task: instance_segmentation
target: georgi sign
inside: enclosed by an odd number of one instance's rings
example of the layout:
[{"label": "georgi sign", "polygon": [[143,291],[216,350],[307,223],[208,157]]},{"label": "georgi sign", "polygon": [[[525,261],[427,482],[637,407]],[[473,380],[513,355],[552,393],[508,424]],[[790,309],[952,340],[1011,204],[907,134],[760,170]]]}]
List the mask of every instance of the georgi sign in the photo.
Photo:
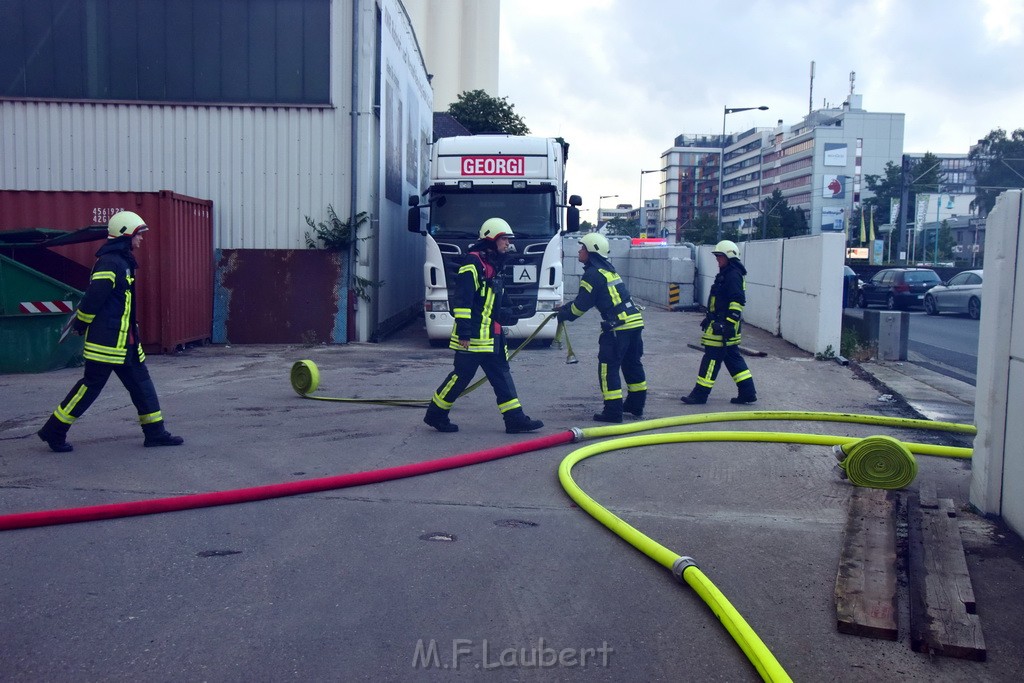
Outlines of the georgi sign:
[{"label": "georgi sign", "polygon": [[521,176],[525,174],[525,157],[521,156],[463,156],[461,160],[461,173],[465,176],[477,176],[481,175],[492,176]]}]

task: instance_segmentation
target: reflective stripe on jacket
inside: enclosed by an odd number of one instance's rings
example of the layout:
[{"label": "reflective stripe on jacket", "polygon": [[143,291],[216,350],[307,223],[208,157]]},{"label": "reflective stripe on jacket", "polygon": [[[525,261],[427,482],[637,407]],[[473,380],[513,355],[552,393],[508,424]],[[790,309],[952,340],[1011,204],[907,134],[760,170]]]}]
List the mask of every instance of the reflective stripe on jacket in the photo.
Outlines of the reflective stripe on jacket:
[{"label": "reflective stripe on jacket", "polygon": [[576,299],[568,307],[566,320],[576,320],[592,307],[596,307],[601,315],[604,329],[622,330],[640,328],[644,327],[643,316],[633,302],[623,280],[607,261],[603,264],[594,263],[597,259],[593,254],[584,267],[584,273]]},{"label": "reflective stripe on jacket", "polygon": [[[745,267],[737,259],[730,259],[726,266],[719,271],[711,288],[707,306],[707,315],[709,322],[702,335],[701,342],[703,346],[735,346],[741,343],[742,314],[745,304]],[[725,334],[721,335],[714,332],[717,323],[725,328]]]},{"label": "reflective stripe on jacket", "polygon": [[[90,277],[90,281],[76,314],[78,319],[88,324],[84,346],[84,356],[86,360],[116,365],[125,364],[128,346],[139,343],[139,332],[136,320],[136,307],[134,294],[135,272],[136,263],[132,255],[130,238],[120,238],[106,244],[97,251],[97,260]],[[145,358],[140,343],[138,353],[141,361]]]}]

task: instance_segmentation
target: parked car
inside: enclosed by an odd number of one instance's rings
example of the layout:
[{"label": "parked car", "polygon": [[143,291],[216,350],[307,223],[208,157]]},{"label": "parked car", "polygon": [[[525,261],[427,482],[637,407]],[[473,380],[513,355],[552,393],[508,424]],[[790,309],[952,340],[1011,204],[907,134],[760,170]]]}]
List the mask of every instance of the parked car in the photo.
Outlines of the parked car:
[{"label": "parked car", "polygon": [[861,308],[866,308],[872,304],[885,306],[890,309],[898,309],[922,305],[925,293],[934,286],[940,284],[941,280],[934,270],[923,268],[891,268],[878,271],[871,279],[863,284],[860,289],[859,302]]},{"label": "parked car", "polygon": [[937,315],[944,312],[957,313],[965,313],[975,320],[980,319],[983,276],[983,270],[969,270],[956,274],[946,283],[937,285],[927,292],[923,301],[925,311],[930,315]]},{"label": "parked car", "polygon": [[844,265],[844,272],[842,302],[843,308],[851,306],[857,305],[860,281],[856,272],[849,265]]}]

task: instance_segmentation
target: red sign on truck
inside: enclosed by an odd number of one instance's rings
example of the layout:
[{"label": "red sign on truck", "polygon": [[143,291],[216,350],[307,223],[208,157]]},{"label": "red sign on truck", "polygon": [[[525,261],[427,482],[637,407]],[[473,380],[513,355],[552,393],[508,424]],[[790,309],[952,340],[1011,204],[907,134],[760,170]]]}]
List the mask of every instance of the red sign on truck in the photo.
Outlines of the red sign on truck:
[{"label": "red sign on truck", "polygon": [[525,157],[521,156],[462,156],[461,161],[461,173],[465,176],[477,176],[481,175],[492,176],[523,176],[525,172]]}]

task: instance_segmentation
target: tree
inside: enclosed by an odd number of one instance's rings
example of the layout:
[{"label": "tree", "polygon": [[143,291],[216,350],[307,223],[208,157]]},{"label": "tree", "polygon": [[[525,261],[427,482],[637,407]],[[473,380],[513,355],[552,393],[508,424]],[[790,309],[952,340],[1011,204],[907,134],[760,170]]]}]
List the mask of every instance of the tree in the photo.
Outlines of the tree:
[{"label": "tree", "polygon": [[999,128],[992,131],[969,152],[969,159],[975,163],[975,177],[976,195],[970,209],[978,208],[980,215],[986,216],[994,206],[996,197],[1006,189],[1024,187],[1024,128],[1018,128],[1008,137],[1003,129]]},{"label": "tree", "polygon": [[508,102],[506,97],[496,98],[489,95],[482,89],[459,93],[457,102],[450,104],[448,113],[472,133],[503,133],[513,135],[527,135],[531,132],[524,121],[514,110],[514,105]]},{"label": "tree", "polygon": [[638,237],[640,232],[640,225],[638,220],[617,217],[610,220],[605,224],[605,228],[608,235],[621,235],[631,237]]},{"label": "tree", "polygon": [[760,236],[762,226],[766,227],[766,235],[768,239],[773,239],[793,237],[808,234],[809,227],[803,210],[789,206],[788,200],[783,197],[781,191],[776,188],[771,196],[764,199],[760,208],[762,224],[757,226],[754,231],[755,236]]},{"label": "tree", "polygon": [[[871,207],[875,207],[876,225],[888,223],[891,201],[900,201],[902,186],[901,167],[890,161],[885,164],[883,175],[865,174],[865,183],[867,188],[874,196],[863,201],[866,212],[870,212]],[[907,181],[910,185],[910,192],[908,196],[907,217],[908,225],[914,222],[916,211],[916,196],[917,192],[934,193],[943,179],[940,160],[932,153],[926,152],[920,161],[910,165]]]},{"label": "tree", "polygon": [[700,214],[687,225],[682,231],[684,240],[697,245],[704,244],[715,244],[717,240],[717,222],[715,217],[708,214]]},{"label": "tree", "polygon": [[592,232],[596,230],[596,226],[592,224],[588,221],[581,221],[579,228],[580,233],[585,233]]}]

